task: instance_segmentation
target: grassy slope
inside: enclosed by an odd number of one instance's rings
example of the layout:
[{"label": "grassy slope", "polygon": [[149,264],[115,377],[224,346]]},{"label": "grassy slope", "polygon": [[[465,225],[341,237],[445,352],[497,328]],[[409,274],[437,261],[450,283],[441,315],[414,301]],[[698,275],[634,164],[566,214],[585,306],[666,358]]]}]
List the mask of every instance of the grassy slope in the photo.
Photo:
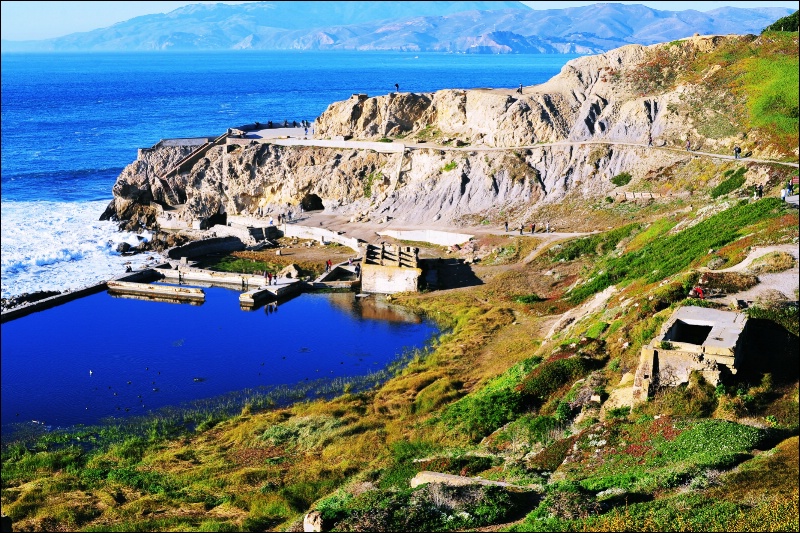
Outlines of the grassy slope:
[{"label": "grassy slope", "polygon": [[[737,165],[693,162],[683,172],[709,180],[688,179],[695,191],[691,209],[681,200],[647,204],[568,202],[547,208],[580,226],[617,228],[587,239],[555,245],[527,264],[478,267],[488,280],[484,285],[454,291],[404,295],[398,300],[440,321],[447,331],[429,351],[421,351],[400,373],[376,390],[270,410],[257,403],[232,418],[211,412],[199,417],[195,431],[183,431],[172,418],[155,419],[132,432],[114,428],[83,432],[80,441],[59,434],[3,449],[2,504],[17,530],[153,530],[222,531],[286,529],[313,505],[342,529],[448,530],[511,520],[515,511],[531,512],[516,530],[797,529],[798,354],[784,348],[797,345],[797,313],[777,317],[769,308],[758,315],[779,320],[788,327],[772,326],[765,334],[773,345],[771,365],[751,367],[726,387],[715,389],[697,380],[688,387],[665,391],[631,414],[622,408],[602,416],[591,396],[608,397],[626,371],[634,369],[641,344],[648,342],[676,306],[687,304],[686,289],[697,279],[692,269],[713,261],[722,266],[739,262],[753,245],[798,241],[798,216],[773,200],[740,203],[741,190],[726,190],[714,199],[710,191],[736,172]],[[510,481],[536,489],[533,500],[500,491],[409,491],[408,480],[424,469]],[[544,340],[552,316],[570,308],[609,281],[620,289],[606,306]],[[674,173],[653,178],[653,187],[675,187]],[[508,244],[519,252],[510,261],[527,256],[532,241]],[[766,167],[776,186],[787,171]],[[736,87],[759,100],[751,80]]]}]

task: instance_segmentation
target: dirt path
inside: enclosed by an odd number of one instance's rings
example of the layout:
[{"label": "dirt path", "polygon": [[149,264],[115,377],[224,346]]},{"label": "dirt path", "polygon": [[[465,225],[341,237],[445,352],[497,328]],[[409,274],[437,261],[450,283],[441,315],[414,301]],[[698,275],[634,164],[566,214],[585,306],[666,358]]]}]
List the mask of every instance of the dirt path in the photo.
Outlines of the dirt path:
[{"label": "dirt path", "polygon": [[733,304],[738,300],[742,300],[746,302],[753,302],[763,298],[767,298],[776,291],[782,294],[789,300],[797,300],[797,293],[799,284],[798,279],[800,272],[798,265],[798,258],[800,258],[800,246],[796,244],[787,244],[754,248],[742,262],[729,268],[720,270],[719,272],[746,272],[755,260],[771,252],[784,252],[793,256],[795,260],[795,266],[783,272],[758,274],[759,284],[750,289],[733,294],[727,295]]}]

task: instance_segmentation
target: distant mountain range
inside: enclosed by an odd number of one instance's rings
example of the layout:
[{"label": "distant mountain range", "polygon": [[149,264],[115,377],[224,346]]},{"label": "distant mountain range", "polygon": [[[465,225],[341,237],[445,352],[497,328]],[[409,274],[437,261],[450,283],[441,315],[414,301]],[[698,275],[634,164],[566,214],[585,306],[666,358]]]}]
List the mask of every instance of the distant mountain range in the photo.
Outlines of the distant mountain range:
[{"label": "distant mountain range", "polygon": [[1,52],[131,51],[254,50],[337,50],[483,53],[599,53],[627,44],[653,44],[699,34],[740,34],[757,33],[776,20],[793,13],[793,9],[777,7],[745,8],[725,7],[706,12],[656,10],[645,6],[604,3],[564,9],[533,10],[518,1],[444,1],[396,2],[281,1],[238,4],[193,4],[168,13],[141,16],[100,29],[39,41],[1,41]]}]

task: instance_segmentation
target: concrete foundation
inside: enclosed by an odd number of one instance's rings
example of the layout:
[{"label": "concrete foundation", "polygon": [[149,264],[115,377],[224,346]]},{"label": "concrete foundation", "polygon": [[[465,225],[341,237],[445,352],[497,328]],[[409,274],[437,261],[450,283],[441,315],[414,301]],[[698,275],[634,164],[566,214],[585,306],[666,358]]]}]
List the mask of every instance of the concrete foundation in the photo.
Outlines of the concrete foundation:
[{"label": "concrete foundation", "polygon": [[391,294],[401,292],[416,292],[419,287],[419,281],[422,271],[418,266],[418,248],[391,246],[381,242],[381,246],[367,245],[361,275],[361,291],[367,293],[374,293]]},{"label": "concrete foundation", "polygon": [[687,306],[677,310],[663,326],[659,334],[647,345],[642,348],[639,364],[634,379],[632,405],[645,401],[653,391],[654,385],[675,386],[688,382],[692,371],[700,372],[709,383],[716,385],[722,380],[723,374],[736,374],[742,358],[748,318],[744,314],[692,306]]}]

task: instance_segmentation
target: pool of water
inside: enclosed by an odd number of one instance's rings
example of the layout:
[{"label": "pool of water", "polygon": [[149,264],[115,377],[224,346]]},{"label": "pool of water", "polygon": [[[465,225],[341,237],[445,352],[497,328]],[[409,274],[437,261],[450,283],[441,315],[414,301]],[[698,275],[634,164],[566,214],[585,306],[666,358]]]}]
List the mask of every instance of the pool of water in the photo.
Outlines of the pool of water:
[{"label": "pool of water", "polygon": [[78,424],[94,424],[110,417],[141,415],[166,406],[179,406],[193,401],[218,397],[237,391],[367,375],[380,371],[409,349],[423,347],[437,332],[435,324],[375,297],[357,298],[354,293],[302,294],[277,306],[277,311],[265,306],[249,311],[239,309],[237,290],[205,287],[206,300],[201,306],[117,297],[102,292],[2,324],[2,431],[6,435],[16,423],[69,427]]}]

